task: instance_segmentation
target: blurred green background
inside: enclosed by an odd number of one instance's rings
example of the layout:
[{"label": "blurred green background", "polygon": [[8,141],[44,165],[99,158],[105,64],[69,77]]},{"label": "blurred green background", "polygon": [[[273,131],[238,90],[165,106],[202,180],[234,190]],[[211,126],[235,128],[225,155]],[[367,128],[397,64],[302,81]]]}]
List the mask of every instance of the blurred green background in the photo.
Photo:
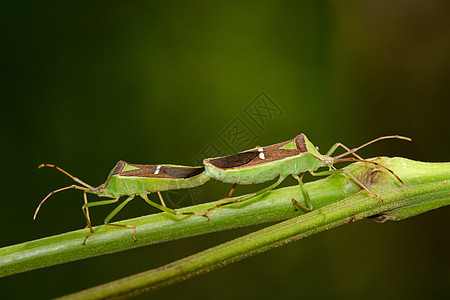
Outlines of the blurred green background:
[{"label": "blurred green background", "polygon": [[[0,5],[1,26],[2,172],[0,180],[3,197],[0,213],[1,247],[81,228],[85,225],[81,210],[82,194],[74,190],[56,195],[47,202],[34,223],[31,217],[39,201],[52,190],[70,184],[70,179],[52,169],[37,170],[37,165],[44,162],[58,164],[93,186],[102,183],[116,162],[194,164],[213,142],[220,151],[228,154],[245,148],[245,143],[266,145],[290,139],[302,131],[324,152],[337,140],[352,148],[380,135],[400,134],[412,137],[414,142],[383,141],[360,152],[362,156],[400,156],[423,161],[448,161],[449,136],[450,54],[450,6],[448,1],[332,1],[184,2],[62,2],[2,1]],[[448,230],[449,209],[445,208],[397,223],[379,224],[366,220],[329,231],[152,293],[153,297],[167,298],[178,297],[187,298],[210,297],[214,299],[287,297],[292,298],[430,298],[449,295],[448,285],[450,276]],[[7,298],[48,298],[62,295],[165,264],[262,227],[256,226],[167,243],[16,275],[0,280],[1,295]],[[114,220],[119,220],[156,212],[137,197]],[[210,201],[225,195],[231,186],[215,182],[206,184],[199,201]],[[91,217],[97,225],[112,210],[112,206],[91,209]],[[229,134],[235,129],[248,131],[237,139]],[[184,191],[168,197],[176,202],[184,196]],[[252,191],[252,187],[241,187],[236,192]],[[187,196],[181,206],[192,205]],[[270,104],[268,111],[261,103]]]}]

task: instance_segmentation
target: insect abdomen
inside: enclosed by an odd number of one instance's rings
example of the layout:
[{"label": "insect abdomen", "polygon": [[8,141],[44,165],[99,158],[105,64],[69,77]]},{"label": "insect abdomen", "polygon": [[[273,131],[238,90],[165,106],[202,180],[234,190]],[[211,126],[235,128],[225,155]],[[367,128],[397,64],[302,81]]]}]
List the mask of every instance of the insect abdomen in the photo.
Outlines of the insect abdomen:
[{"label": "insect abdomen", "polygon": [[280,174],[280,167],[279,163],[271,163],[273,164],[262,166],[256,166],[247,168],[235,169],[223,169],[214,167],[210,165],[206,165],[206,171],[210,177],[223,182],[228,183],[235,183],[243,185],[262,183],[273,179]]}]

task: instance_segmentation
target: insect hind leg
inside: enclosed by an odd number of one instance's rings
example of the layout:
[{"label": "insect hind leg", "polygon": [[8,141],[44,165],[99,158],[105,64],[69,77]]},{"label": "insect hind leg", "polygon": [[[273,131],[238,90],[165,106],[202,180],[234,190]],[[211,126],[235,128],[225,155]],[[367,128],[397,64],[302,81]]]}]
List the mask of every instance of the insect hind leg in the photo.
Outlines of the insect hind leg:
[{"label": "insect hind leg", "polygon": [[209,221],[209,217],[199,213],[195,212],[180,212],[176,210],[166,207],[164,201],[160,192],[157,192],[161,202],[164,205],[160,205],[154,202],[149,199],[148,198],[147,194],[142,194],[141,196],[146,202],[152,206],[157,208],[164,212],[166,212],[175,215],[195,215],[204,217],[208,219]]},{"label": "insect hind leg", "polygon": [[231,198],[234,192],[237,185],[237,183],[234,183],[229,192],[227,196],[223,198],[219,199],[222,200]]},{"label": "insect hind leg", "polygon": [[241,197],[235,200],[223,203],[220,203],[208,209],[207,210],[203,215],[203,216],[208,218],[209,219],[208,213],[212,210],[216,209],[220,207],[232,204],[237,203],[251,199],[267,192],[273,189],[279,185],[285,178],[286,177],[280,176],[278,180],[274,183],[273,184],[254,193],[247,195]]}]

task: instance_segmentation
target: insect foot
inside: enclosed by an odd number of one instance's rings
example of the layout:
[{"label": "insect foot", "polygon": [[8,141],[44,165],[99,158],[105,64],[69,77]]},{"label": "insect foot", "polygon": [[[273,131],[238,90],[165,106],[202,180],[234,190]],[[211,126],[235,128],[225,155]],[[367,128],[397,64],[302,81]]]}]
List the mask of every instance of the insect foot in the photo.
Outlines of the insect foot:
[{"label": "insect foot", "polygon": [[312,204],[310,208],[307,207],[301,204],[293,198],[291,200],[294,207],[294,210],[297,211],[298,211],[298,208],[296,207],[300,207],[305,210],[309,212],[311,212],[313,209]]},{"label": "insect foot", "polygon": [[207,215],[208,211],[206,212],[202,215],[202,216],[208,219],[206,220],[209,221],[210,221],[210,217]]}]

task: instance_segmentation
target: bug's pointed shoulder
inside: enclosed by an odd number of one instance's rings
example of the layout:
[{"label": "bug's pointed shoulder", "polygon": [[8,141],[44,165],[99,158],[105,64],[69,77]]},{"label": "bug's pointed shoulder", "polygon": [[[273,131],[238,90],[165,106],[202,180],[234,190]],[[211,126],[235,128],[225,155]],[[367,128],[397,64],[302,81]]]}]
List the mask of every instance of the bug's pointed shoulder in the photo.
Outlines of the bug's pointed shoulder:
[{"label": "bug's pointed shoulder", "polygon": [[[308,151],[307,144],[307,140],[304,134],[302,133],[301,133],[291,140],[279,144],[273,145],[278,147],[275,148],[281,150],[296,150],[300,151],[300,153],[306,152]],[[273,148],[273,146],[270,146],[266,148]]]},{"label": "bug's pointed shoulder", "polygon": [[124,161],[120,160],[116,165],[113,170],[111,174],[112,175],[117,175],[121,173],[127,166],[127,163]]},{"label": "bug's pointed shoulder", "polygon": [[117,162],[115,166],[110,172],[106,180],[103,184],[98,187],[98,188],[103,194],[103,189],[108,188],[111,181],[113,177],[115,177],[121,174],[127,165],[127,163],[126,162],[121,160],[122,161]]},{"label": "bug's pointed shoulder", "polygon": [[301,133],[295,137],[294,140],[293,140],[296,146],[296,148],[302,152],[306,152],[308,151],[307,146],[306,140],[307,142],[306,136],[302,133]]},{"label": "bug's pointed shoulder", "polygon": [[140,173],[145,173],[149,171],[149,168],[151,172],[154,168],[154,166],[150,165],[146,165],[130,164],[126,162],[121,160],[122,161],[119,161],[111,172],[109,177],[114,176],[126,176],[130,175],[129,173]]}]

